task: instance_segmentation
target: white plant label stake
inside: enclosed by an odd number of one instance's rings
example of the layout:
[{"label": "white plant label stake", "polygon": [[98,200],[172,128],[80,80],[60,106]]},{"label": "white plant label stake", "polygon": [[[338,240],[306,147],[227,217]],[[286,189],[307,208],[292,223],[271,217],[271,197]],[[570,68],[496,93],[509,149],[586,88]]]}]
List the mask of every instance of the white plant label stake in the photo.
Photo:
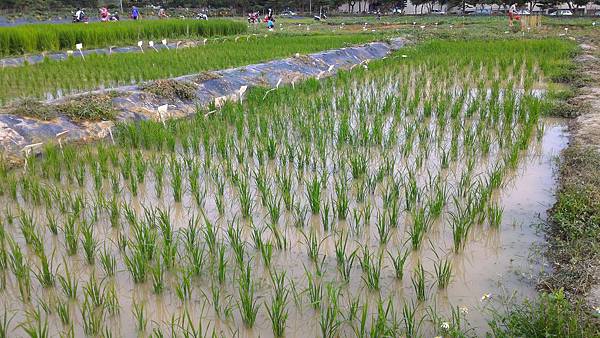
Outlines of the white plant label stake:
[{"label": "white plant label stake", "polygon": [[243,102],[243,96],[244,94],[247,90],[248,86],[241,86],[239,90],[239,100],[241,105]]},{"label": "white plant label stake", "polygon": [[154,49],[154,50],[158,52],[157,48],[155,46],[154,41],[149,41],[149,43],[148,43],[150,47]]},{"label": "white plant label stake", "polygon": [[108,128],[109,134],[110,137],[113,145],[115,144],[114,137],[113,138],[112,128]]},{"label": "white plant label stake", "polygon": [[168,49],[169,49],[169,47],[166,39],[164,39],[160,42]]},{"label": "white plant label stake", "polygon": [[36,143],[34,144],[30,144],[24,147],[23,146],[22,152],[26,153],[25,154],[25,160],[26,158],[24,165],[24,171],[25,173],[27,169],[28,159],[31,154],[32,150],[32,149],[43,144],[44,143]]},{"label": "white plant label stake", "polygon": [[83,45],[82,43],[78,43],[77,45],[76,43],[76,48],[79,52],[84,60],[85,60],[85,59],[84,55],[82,51]]},{"label": "white plant label stake", "polygon": [[138,42],[137,44],[140,49],[141,49],[142,53],[144,53],[143,46],[143,41],[138,41]]},{"label": "white plant label stake", "polygon": [[59,145],[59,146],[62,152],[63,147],[62,144],[62,136],[67,134],[70,131],[66,130],[62,132],[60,132],[55,135],[58,141]]},{"label": "white plant label stake", "polygon": [[157,108],[160,119],[164,126],[166,127],[165,118],[166,113],[167,115],[168,108],[168,104],[160,106]]}]

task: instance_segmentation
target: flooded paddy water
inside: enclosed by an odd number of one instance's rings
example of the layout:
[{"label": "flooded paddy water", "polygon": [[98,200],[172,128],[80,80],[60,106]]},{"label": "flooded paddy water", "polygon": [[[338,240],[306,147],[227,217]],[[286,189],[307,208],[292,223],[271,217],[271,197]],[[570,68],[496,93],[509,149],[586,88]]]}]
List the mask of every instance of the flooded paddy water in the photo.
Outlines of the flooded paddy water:
[{"label": "flooded paddy water", "polygon": [[[544,266],[534,248],[544,240],[537,231],[554,199],[553,158],[567,145],[563,123],[542,118],[544,77],[545,65],[536,64],[530,55],[544,44],[532,41],[526,52],[509,43],[496,47],[469,44],[444,45],[455,58],[408,49],[405,62],[392,58],[320,82],[311,80],[294,88],[251,91],[243,103],[227,103],[216,113],[198,112],[196,118],[165,123],[148,121],[116,128],[116,144],[104,143],[86,146],[46,147],[43,159],[30,158],[23,170],[4,172],[2,203],[3,303],[12,320],[7,327],[18,335],[46,325],[50,335],[101,336],[228,336],[251,337],[281,335],[290,337],[385,336],[441,336],[460,331],[479,336],[485,334],[490,310],[512,295],[518,299],[535,296],[535,277]],[[467,48],[498,57],[491,66],[461,54]]]}]

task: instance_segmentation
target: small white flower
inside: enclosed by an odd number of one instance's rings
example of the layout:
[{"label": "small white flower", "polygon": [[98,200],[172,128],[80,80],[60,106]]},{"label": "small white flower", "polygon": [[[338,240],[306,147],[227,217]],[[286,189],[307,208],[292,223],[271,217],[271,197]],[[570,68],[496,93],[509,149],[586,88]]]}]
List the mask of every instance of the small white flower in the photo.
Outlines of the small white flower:
[{"label": "small white flower", "polygon": [[441,329],[445,330],[449,330],[450,326],[448,322],[444,322],[440,325]]},{"label": "small white flower", "polygon": [[461,307],[459,310],[461,314],[465,315],[468,314],[468,308],[466,307]]},{"label": "small white flower", "polygon": [[481,297],[481,301],[485,301],[491,298],[492,294],[491,293],[487,293],[485,294]]}]

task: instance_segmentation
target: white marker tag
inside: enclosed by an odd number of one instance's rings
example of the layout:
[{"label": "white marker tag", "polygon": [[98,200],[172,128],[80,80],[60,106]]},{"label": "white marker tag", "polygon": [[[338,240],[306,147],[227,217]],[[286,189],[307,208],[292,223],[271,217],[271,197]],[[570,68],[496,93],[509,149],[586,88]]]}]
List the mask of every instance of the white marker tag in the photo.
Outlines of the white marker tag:
[{"label": "white marker tag", "polygon": [[150,47],[154,47],[154,42],[153,41],[149,41],[148,44]]},{"label": "white marker tag", "polygon": [[78,43],[77,45],[76,43],[76,49],[81,50],[83,48],[83,44],[82,43]]},{"label": "white marker tag", "polygon": [[72,56],[74,52],[72,51],[74,50],[67,50],[67,54],[68,56]]},{"label": "white marker tag", "polygon": [[143,45],[143,41],[138,41],[137,45],[139,45],[137,46],[141,48]]},{"label": "white marker tag", "polygon": [[167,44],[167,40],[165,39],[164,38],[161,42],[162,44],[166,46]]}]

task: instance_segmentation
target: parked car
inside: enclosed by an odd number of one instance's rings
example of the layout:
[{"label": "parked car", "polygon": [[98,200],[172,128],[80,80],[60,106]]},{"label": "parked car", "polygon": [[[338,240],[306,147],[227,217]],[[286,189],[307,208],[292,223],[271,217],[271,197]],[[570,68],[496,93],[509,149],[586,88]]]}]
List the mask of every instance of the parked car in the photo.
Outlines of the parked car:
[{"label": "parked car", "polygon": [[446,12],[442,10],[436,9],[432,9],[429,13],[429,14],[434,15],[446,15]]},{"label": "parked car", "polygon": [[573,16],[573,13],[569,10],[558,10],[549,14],[551,16]]},{"label": "parked car", "polygon": [[528,10],[519,10],[515,12],[517,13],[515,14],[522,15],[531,15],[531,12]]},{"label": "parked car", "polygon": [[282,12],[281,12],[280,16],[285,17],[292,17],[297,15],[298,14],[290,10],[286,10]]},{"label": "parked car", "polygon": [[482,16],[490,16],[492,13],[491,9],[483,8],[485,9],[476,9],[467,15]]}]

